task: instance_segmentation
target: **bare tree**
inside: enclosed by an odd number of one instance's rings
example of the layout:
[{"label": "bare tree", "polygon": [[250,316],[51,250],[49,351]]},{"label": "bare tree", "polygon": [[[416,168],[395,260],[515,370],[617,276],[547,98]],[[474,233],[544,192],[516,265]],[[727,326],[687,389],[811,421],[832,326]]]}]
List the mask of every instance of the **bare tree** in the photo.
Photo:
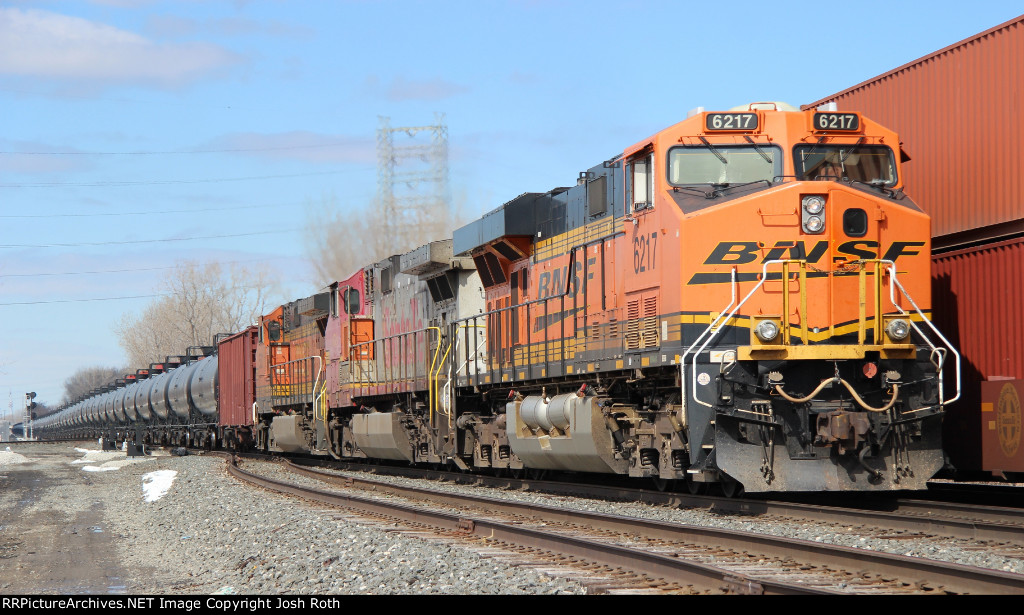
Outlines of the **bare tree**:
[{"label": "bare tree", "polygon": [[64,396],[61,404],[68,403],[86,395],[93,389],[107,384],[123,376],[127,370],[123,368],[98,366],[80,368],[71,376],[64,381]]},{"label": "bare tree", "polygon": [[128,356],[130,366],[146,367],[149,363],[163,361],[166,356],[181,354],[190,346],[209,345],[216,333],[234,333],[254,323],[266,311],[268,295],[274,287],[263,270],[251,270],[237,265],[226,272],[218,263],[203,265],[190,261],[182,264],[165,278],[163,285],[166,296],[153,301],[138,315],[125,313],[116,328],[120,344]]},{"label": "bare tree", "polygon": [[465,217],[462,197],[455,199],[438,212],[418,212],[415,221],[387,221],[384,209],[375,201],[364,207],[341,206],[336,196],[324,196],[318,204],[309,204],[307,208],[307,254],[318,278],[314,280],[317,286],[322,286],[346,277],[361,268],[396,254],[402,254],[432,241],[450,238],[454,229],[462,225]]}]

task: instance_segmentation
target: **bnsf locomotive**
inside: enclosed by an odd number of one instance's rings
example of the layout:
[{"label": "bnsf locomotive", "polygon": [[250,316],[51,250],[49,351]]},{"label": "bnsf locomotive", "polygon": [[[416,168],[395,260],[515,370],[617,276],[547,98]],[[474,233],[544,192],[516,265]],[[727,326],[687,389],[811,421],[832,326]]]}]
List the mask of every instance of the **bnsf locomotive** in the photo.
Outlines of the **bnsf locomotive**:
[{"label": "bnsf locomotive", "polygon": [[906,159],[896,134],[857,113],[797,110],[781,103],[758,103],[725,112],[699,112],[580,174],[574,186],[521,195],[442,240],[368,266],[312,296],[278,307],[257,325],[179,359],[179,366],[155,365],[120,385],[74,403],[40,427],[67,437],[140,437],[155,443],[184,443],[454,466],[487,471],[559,470],[653,478],[661,488],[675,480],[696,492],[715,482],[728,492],[919,489],[944,464],[939,433],[945,404],[959,396],[959,357],[930,322],[930,219],[902,190],[901,163]]}]

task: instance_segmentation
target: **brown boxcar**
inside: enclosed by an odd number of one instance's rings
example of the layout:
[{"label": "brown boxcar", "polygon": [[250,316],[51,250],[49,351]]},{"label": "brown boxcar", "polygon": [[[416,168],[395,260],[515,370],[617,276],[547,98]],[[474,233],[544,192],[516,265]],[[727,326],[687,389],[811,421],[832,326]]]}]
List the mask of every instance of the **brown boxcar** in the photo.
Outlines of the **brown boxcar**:
[{"label": "brown boxcar", "polygon": [[1024,475],[1024,446],[1022,446],[1022,414],[1021,399],[1024,395],[1024,380],[996,380],[982,383],[981,426],[982,454],[982,467],[996,474],[1009,478],[1020,478],[1011,475]]},{"label": "brown boxcar", "polygon": [[1002,469],[982,466],[981,386],[984,381],[1002,378],[1024,379],[1024,320],[1021,307],[1024,303],[1024,237],[935,255],[933,259],[933,306],[936,325],[947,334],[952,344],[959,349],[963,357],[964,387],[962,397],[948,412],[944,427],[945,447],[956,467],[967,469]]},{"label": "brown boxcar", "polygon": [[1020,144],[1024,142],[1024,128],[1020,106],[1024,94],[1024,15],[843,91],[804,106],[810,108],[834,102],[841,111],[859,111],[900,134],[913,161],[905,166],[906,189],[932,218],[933,250],[968,241],[995,238],[1024,230],[1024,158]]},{"label": "brown boxcar", "polygon": [[218,354],[218,364],[220,391],[219,425],[226,427],[253,426],[253,404],[255,400],[255,352],[258,341],[258,327],[252,326],[239,333],[226,338],[220,342]]}]

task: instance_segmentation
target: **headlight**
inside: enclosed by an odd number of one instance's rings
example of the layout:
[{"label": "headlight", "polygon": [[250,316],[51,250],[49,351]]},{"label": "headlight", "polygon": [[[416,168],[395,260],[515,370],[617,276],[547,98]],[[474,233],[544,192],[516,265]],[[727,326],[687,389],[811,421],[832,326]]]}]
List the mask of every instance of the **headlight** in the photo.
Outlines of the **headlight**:
[{"label": "headlight", "polygon": [[825,210],[827,199],[825,195],[803,195],[801,198],[801,219],[803,231],[809,234],[819,234],[824,232],[826,211]]},{"label": "headlight", "polygon": [[779,327],[773,320],[762,320],[755,326],[755,335],[763,342],[769,342],[775,339],[779,333]]},{"label": "headlight", "polygon": [[906,320],[900,319],[894,319],[890,321],[886,327],[886,332],[891,339],[895,341],[900,341],[907,338],[910,332],[910,325]]},{"label": "headlight", "polygon": [[818,195],[803,196],[802,203],[803,207],[810,215],[817,215],[824,209],[825,203],[825,198]]}]

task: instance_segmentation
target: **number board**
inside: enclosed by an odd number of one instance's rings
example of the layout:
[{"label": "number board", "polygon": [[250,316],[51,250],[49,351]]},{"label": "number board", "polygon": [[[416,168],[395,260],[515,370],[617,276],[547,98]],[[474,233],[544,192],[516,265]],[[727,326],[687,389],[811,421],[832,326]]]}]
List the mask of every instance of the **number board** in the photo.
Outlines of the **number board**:
[{"label": "number board", "polygon": [[705,131],[756,131],[759,127],[759,117],[757,113],[748,113],[708,113],[705,117]]},{"label": "number board", "polygon": [[815,112],[813,118],[813,128],[817,131],[860,131],[859,116],[854,113]]}]

